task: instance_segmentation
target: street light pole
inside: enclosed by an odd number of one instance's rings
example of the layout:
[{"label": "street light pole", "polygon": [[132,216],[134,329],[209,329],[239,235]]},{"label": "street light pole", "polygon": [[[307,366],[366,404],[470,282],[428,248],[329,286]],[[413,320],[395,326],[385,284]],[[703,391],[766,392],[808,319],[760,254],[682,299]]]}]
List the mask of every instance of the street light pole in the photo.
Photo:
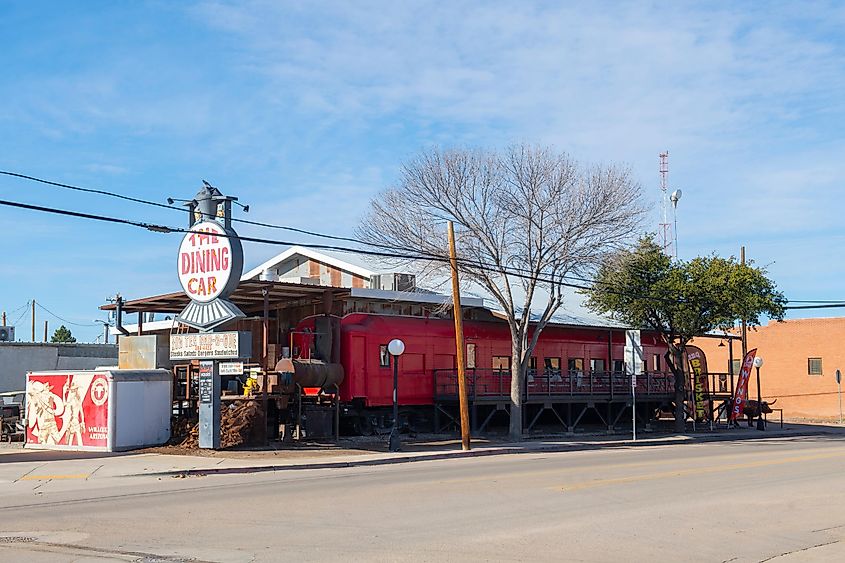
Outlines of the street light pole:
[{"label": "street light pole", "polygon": [[673,219],[674,227],[673,225],[674,245],[674,256],[676,260],[678,257],[678,253],[677,220],[677,205],[682,195],[682,190],[678,189],[673,192],[670,197],[673,207]]},{"label": "street light pole", "polygon": [[398,414],[398,361],[405,349],[404,341],[397,339],[392,339],[388,345],[388,351],[391,355],[393,360],[393,426],[390,434],[388,447],[390,452],[399,452],[401,445],[399,437]]},{"label": "street light pole", "polygon": [[103,335],[105,344],[109,344],[109,330],[110,322],[99,319],[95,319],[91,322],[102,324],[104,331]]},{"label": "street light pole", "polygon": [[757,390],[758,400],[757,398],[758,408],[758,412],[757,429],[761,431],[765,430],[765,425],[763,419],[763,412],[761,394],[760,368],[763,364],[763,358],[757,355],[754,360],[754,365],[756,369]]}]

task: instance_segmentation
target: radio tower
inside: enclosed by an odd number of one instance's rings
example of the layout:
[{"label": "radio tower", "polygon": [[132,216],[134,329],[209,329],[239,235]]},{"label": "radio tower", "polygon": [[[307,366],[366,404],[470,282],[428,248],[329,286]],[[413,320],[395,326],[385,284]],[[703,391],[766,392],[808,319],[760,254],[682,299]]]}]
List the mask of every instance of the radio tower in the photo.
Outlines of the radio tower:
[{"label": "radio tower", "polygon": [[668,193],[668,159],[669,153],[667,151],[659,153],[660,164],[659,166],[661,195],[662,201],[662,210],[663,216],[660,225],[660,231],[662,235],[662,247],[664,252],[669,256],[673,256],[673,245],[672,228],[671,224],[668,220],[668,204],[669,200]]}]

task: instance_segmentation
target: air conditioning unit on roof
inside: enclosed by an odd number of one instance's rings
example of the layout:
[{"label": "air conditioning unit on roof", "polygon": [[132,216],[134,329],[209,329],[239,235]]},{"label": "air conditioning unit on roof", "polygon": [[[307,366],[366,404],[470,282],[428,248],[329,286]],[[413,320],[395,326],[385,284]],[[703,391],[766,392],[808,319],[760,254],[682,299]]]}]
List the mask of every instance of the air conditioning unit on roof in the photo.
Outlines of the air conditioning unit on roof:
[{"label": "air conditioning unit on roof", "polygon": [[391,291],[412,292],[416,291],[415,276],[411,274],[397,273],[386,273],[384,274],[376,274],[371,277],[371,288],[375,289]]},{"label": "air conditioning unit on roof", "polygon": [[0,326],[0,342],[11,342],[15,340],[15,326]]}]

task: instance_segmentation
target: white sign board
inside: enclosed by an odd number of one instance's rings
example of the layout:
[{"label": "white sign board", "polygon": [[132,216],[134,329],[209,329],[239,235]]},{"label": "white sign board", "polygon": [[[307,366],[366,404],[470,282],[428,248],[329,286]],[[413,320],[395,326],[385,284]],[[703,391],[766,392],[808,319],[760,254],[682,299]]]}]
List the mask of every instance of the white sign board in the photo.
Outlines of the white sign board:
[{"label": "white sign board", "polygon": [[626,373],[631,374],[635,377],[643,373],[643,366],[644,362],[640,331],[638,330],[626,330],[626,343],[625,347],[624,358]]},{"label": "white sign board", "polygon": [[226,288],[232,275],[232,247],[229,239],[224,231],[223,226],[214,221],[204,221],[193,226],[183,239],[179,251],[178,266],[179,280],[185,292],[192,300],[202,303],[208,303],[220,296]]},{"label": "white sign board", "polygon": [[242,375],[244,370],[243,367],[243,362],[221,362],[218,367],[219,371],[219,375],[224,376],[233,376]]},{"label": "white sign board", "polygon": [[177,334],[170,334],[170,360],[197,359],[226,359],[247,358],[251,356],[251,332],[228,331],[224,332]]}]

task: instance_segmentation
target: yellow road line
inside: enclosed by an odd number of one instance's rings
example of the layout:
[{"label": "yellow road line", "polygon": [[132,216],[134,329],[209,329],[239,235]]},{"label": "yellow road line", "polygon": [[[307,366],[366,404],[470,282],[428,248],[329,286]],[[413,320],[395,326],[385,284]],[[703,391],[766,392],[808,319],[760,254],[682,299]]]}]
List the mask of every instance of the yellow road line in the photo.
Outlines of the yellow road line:
[{"label": "yellow road line", "polygon": [[845,457],[845,452],[801,456],[725,465],[703,467],[666,471],[662,472],[607,479],[600,479],[575,483],[569,485],[553,487],[556,490],[561,490],[568,492],[603,486],[677,477],[724,472],[741,469],[746,469],[788,464],[830,458]]},{"label": "yellow road line", "polygon": [[60,474],[56,475],[27,475],[19,479],[23,481],[40,480],[52,480],[75,479],[87,479],[90,474]]}]

